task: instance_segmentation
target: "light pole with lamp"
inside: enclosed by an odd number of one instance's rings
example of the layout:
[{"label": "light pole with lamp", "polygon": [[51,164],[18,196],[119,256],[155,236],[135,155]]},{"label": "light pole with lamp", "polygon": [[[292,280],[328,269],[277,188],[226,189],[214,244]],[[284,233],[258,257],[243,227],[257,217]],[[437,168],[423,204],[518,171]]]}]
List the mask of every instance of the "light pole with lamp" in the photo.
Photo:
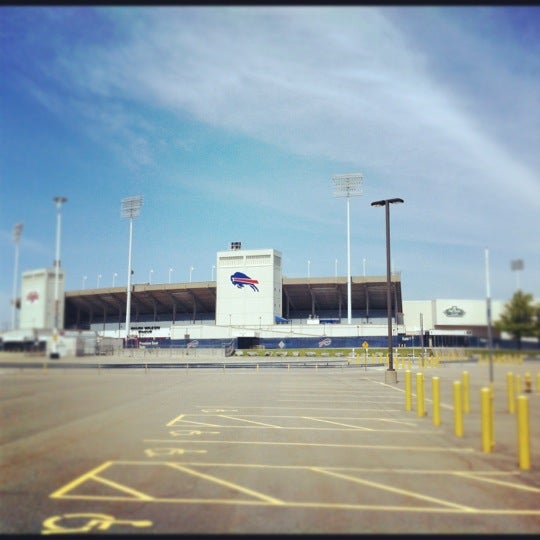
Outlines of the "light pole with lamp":
[{"label": "light pole with lamp", "polygon": [[60,260],[60,248],[61,226],[61,208],[63,203],[67,202],[67,198],[61,196],[57,196],[52,199],[56,203],[57,215],[56,240],[56,253],[54,265],[55,265],[55,285],[54,289],[55,295],[54,326],[52,340],[52,349],[50,354],[50,358],[59,358],[58,348],[57,339],[58,341],[59,319],[59,282]]},{"label": "light pole with lamp", "polygon": [[168,281],[170,285],[171,282],[171,275],[173,271],[173,269],[174,268],[170,267],[169,268]]},{"label": "light pole with lamp", "polygon": [[112,284],[113,289],[115,286],[116,277],[119,275],[115,272],[113,275]]},{"label": "light pole with lamp", "polygon": [[125,330],[126,346],[128,346],[128,341],[130,330],[131,295],[132,258],[132,243],[133,223],[133,219],[139,215],[143,200],[143,196],[135,196],[122,199],[121,206],[121,217],[130,219],[129,238],[128,270],[127,285],[126,326]]},{"label": "light pole with lamp", "polygon": [[194,269],[194,268],[192,265],[190,268],[189,281],[191,284],[192,280],[192,273]]},{"label": "light pole with lamp", "polygon": [[148,283],[151,284],[152,282],[152,275],[154,271],[152,270],[154,269],[150,269],[149,274],[149,278]]},{"label": "light pole with lamp", "polygon": [[13,237],[15,244],[14,274],[13,282],[12,305],[12,323],[11,327],[14,331],[16,327],[16,302],[17,292],[18,274],[19,252],[19,244],[21,233],[23,229],[23,223],[18,223],[14,226],[13,233]]},{"label": "light pole with lamp", "polygon": [[363,175],[359,173],[350,174],[333,175],[334,191],[334,197],[347,197],[347,292],[348,324],[352,323],[352,308],[351,273],[350,246],[350,196],[358,196],[362,194]]},{"label": "light pole with lamp", "polygon": [[97,279],[97,283],[96,288],[100,289],[99,288],[100,284],[101,277],[102,279],[102,274],[98,274]]},{"label": "light pole with lamp", "polygon": [[82,281],[82,289],[85,290],[86,286],[86,284],[87,276],[85,276],[87,275],[83,276]]},{"label": "light pole with lamp", "polygon": [[403,203],[403,199],[399,198],[393,198],[372,202],[371,205],[376,207],[385,206],[386,228],[386,255],[387,277],[387,302],[388,336],[388,349],[389,367],[385,374],[385,382],[397,383],[397,374],[394,368],[393,363],[392,323],[391,300],[391,268],[390,245],[390,204]]},{"label": "light pole with lamp", "polygon": [[488,248],[485,248],[485,269],[486,291],[486,306],[487,328],[487,343],[489,362],[489,375],[491,388],[493,389],[493,356],[492,352],[493,348],[492,329],[492,322],[491,299],[490,285],[489,266],[489,252]]},{"label": "light pole with lamp", "polygon": [[511,270],[516,272],[516,290],[520,290],[519,273],[519,271],[523,270],[524,267],[524,263],[522,259],[517,259],[519,260],[515,260],[511,261]]}]

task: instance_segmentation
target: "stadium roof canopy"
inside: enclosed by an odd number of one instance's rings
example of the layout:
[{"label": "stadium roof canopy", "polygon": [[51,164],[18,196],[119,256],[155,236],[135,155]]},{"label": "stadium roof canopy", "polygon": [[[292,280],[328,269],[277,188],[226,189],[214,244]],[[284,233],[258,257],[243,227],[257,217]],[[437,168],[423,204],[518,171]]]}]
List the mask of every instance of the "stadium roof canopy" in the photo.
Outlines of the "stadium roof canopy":
[{"label": "stadium roof canopy", "polygon": [[[201,318],[207,320],[215,318],[216,304],[216,281],[206,281],[204,282],[160,284],[137,284],[132,286],[131,302],[132,310],[138,318],[146,320],[171,320],[191,318],[195,320]],[[333,313],[340,318],[347,318],[347,277],[324,277],[322,278],[282,278],[282,312],[284,318],[293,318],[303,316],[307,313],[314,315]],[[109,318],[118,320],[125,312],[127,301],[126,287],[106,288],[69,291],[65,293],[65,328],[74,328],[97,319]],[[353,277],[351,288],[352,310],[361,312],[365,314],[386,312],[387,295],[386,277]],[[400,274],[392,274],[392,307],[398,314],[403,313]]]}]

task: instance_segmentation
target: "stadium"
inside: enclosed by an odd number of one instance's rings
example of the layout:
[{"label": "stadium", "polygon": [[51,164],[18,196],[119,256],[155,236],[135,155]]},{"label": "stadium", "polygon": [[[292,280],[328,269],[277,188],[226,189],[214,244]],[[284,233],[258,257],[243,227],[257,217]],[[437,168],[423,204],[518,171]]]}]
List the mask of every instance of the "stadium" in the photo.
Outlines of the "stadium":
[{"label": "stadium", "polygon": [[[357,348],[367,343],[369,347],[388,347],[388,318],[392,324],[392,346],[463,347],[486,347],[488,330],[485,300],[441,299],[422,301],[403,301],[400,273],[392,273],[390,283],[391,313],[387,312],[387,276],[351,276],[350,293],[346,277],[326,277],[286,278],[281,275],[282,254],[274,249],[244,250],[239,242],[233,242],[227,251],[216,252],[216,281],[160,284],[133,284],[130,288],[120,287],[64,291],[64,272],[59,270],[60,301],[57,326],[60,331],[60,340],[83,335],[95,337],[95,343],[115,341],[117,347],[150,347],[192,349],[223,349],[229,355],[239,350],[260,349],[283,350],[309,348]],[[19,329],[2,333],[2,345],[5,350],[49,349],[52,332],[55,327],[56,306],[54,293],[55,269],[41,269],[22,273]],[[504,307],[504,302],[495,300],[492,304],[493,321],[498,318]],[[492,332],[496,347],[512,346],[512,342]],[[350,318],[348,311],[349,293],[351,301]],[[128,295],[130,309],[127,317]]]}]

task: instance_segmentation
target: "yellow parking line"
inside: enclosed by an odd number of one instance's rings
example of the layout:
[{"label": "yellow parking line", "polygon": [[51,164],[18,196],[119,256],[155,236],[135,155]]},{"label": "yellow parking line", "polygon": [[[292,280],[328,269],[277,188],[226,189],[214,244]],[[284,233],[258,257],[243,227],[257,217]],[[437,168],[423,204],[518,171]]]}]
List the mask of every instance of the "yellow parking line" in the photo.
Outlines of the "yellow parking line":
[{"label": "yellow parking line", "polygon": [[471,479],[485,482],[521,490],[525,491],[529,491],[535,493],[540,493],[540,488],[509,482],[502,481],[490,478],[483,477],[482,473],[468,472],[455,472],[454,475]]},{"label": "yellow parking line", "polygon": [[261,441],[216,440],[185,440],[163,439],[144,439],[144,442],[187,444],[235,444],[258,445],[291,446],[316,447],[353,448],[373,449],[397,451],[403,450],[435,452],[461,452],[466,453],[475,452],[474,448],[449,447],[443,446],[409,446],[387,445],[349,444],[321,443],[307,443],[285,442]]},{"label": "yellow parking line", "polygon": [[474,511],[476,509],[462,505],[453,503],[440,499],[424,495],[414,492],[397,488],[383,484],[343,474],[317,467],[312,467],[311,470],[360,484],[407,496],[434,503],[452,508],[456,508],[466,512]]},{"label": "yellow parking line", "polygon": [[168,463],[168,465],[181,471],[206,480],[216,484],[231,488],[275,505],[282,505],[285,503],[278,499],[271,497],[259,492],[252,490],[231,482],[226,481],[210,475],[195,471],[194,470],[176,463]]},{"label": "yellow parking line", "polygon": [[354,428],[360,431],[374,431],[373,429],[364,427],[362,426],[356,426],[354,425],[337,422],[320,418],[309,417],[305,416],[306,417],[301,417],[299,418],[321,422],[328,423],[345,427]]},{"label": "yellow parking line", "polygon": [[237,420],[241,422],[245,422],[255,424],[261,426],[275,428],[281,428],[281,426],[274,425],[247,419],[224,415],[219,415],[220,418],[225,418],[233,420]]}]

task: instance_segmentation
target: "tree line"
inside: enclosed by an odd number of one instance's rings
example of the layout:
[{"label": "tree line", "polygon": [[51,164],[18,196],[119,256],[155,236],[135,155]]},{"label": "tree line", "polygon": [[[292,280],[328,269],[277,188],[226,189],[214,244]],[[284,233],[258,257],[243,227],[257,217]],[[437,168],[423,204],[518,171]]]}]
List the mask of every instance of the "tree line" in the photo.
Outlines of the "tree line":
[{"label": "tree line", "polygon": [[494,323],[494,327],[501,332],[503,331],[509,333],[517,343],[517,347],[521,349],[523,337],[536,337],[540,342],[540,303],[535,303],[532,294],[518,290],[514,294],[510,301],[505,304],[503,311],[499,319]]}]

